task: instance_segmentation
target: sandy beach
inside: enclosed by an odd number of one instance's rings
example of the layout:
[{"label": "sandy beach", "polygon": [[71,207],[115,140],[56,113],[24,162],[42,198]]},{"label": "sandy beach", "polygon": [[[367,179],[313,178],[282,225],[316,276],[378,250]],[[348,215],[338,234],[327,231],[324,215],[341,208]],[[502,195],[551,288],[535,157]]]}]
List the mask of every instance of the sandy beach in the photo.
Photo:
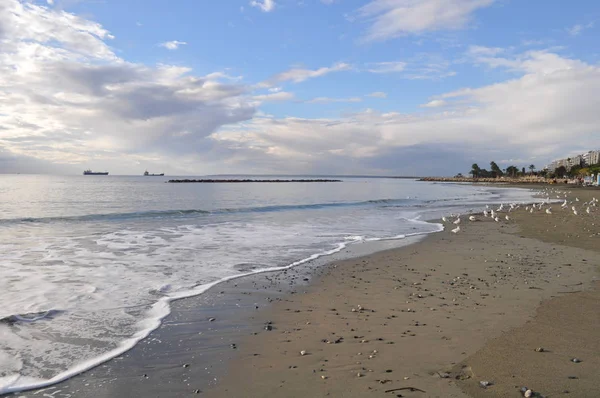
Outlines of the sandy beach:
[{"label": "sandy beach", "polygon": [[[239,342],[239,355],[229,364],[227,376],[204,395],[210,397],[246,396],[331,397],[387,396],[406,397],[523,396],[521,388],[526,387],[539,396],[551,397],[566,394],[573,397],[592,397],[600,393],[600,381],[593,376],[600,366],[600,346],[596,333],[600,325],[600,294],[594,282],[597,277],[600,211],[595,206],[588,215],[580,204],[599,194],[598,190],[574,190],[569,197],[580,210],[578,217],[569,209],[561,210],[559,204],[552,204],[552,215],[543,210],[530,213],[523,208],[510,213],[510,221],[495,222],[478,215],[476,222],[462,221],[461,233],[453,234],[447,230],[408,247],[333,264],[302,294],[290,295],[255,317],[256,333]],[[490,382],[484,389],[480,382]]]}]

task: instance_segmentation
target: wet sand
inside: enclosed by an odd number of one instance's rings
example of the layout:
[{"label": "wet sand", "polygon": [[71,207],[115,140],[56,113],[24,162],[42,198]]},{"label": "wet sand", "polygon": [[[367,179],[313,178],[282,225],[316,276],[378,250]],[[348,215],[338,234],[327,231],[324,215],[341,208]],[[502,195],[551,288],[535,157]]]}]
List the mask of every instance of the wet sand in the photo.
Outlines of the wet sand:
[{"label": "wet sand", "polygon": [[[558,396],[568,389],[570,397],[587,397],[600,395],[600,380],[594,377],[599,367],[600,354],[597,339],[600,328],[600,295],[593,285],[598,274],[600,233],[600,208],[595,207],[590,214],[580,211],[579,217],[553,203],[553,215],[541,211],[531,214],[523,209],[510,213],[511,221],[494,222],[479,216],[477,223],[463,220],[460,233],[442,232],[414,245],[332,265],[305,293],[287,297],[258,315],[258,325],[269,323],[273,330],[256,329],[257,334],[240,341],[239,356],[230,363],[227,376],[204,396],[210,397],[284,397],[345,397],[386,396],[410,397],[523,396],[518,390],[524,385],[545,396]],[[599,191],[577,191],[577,209]],[[494,383],[486,389],[480,387],[481,380]],[[571,362],[572,357],[582,359],[580,363]],[[548,352],[535,352],[539,346]]]}]

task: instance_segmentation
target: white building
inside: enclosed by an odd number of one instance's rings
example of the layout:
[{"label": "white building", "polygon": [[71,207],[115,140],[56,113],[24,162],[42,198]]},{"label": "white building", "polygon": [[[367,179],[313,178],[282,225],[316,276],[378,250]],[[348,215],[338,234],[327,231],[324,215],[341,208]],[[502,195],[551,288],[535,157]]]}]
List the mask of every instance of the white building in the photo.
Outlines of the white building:
[{"label": "white building", "polygon": [[599,164],[600,162],[600,150],[596,150],[598,151],[590,151],[582,156],[584,156],[585,163],[588,165],[592,165]]}]

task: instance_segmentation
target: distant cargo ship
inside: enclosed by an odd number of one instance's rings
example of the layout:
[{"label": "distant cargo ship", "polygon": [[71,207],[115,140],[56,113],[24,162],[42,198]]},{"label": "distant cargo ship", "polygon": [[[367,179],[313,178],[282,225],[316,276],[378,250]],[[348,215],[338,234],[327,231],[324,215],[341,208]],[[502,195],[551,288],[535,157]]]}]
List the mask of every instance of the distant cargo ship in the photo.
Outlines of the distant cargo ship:
[{"label": "distant cargo ship", "polygon": [[88,169],[83,172],[83,175],[107,175],[110,173],[108,172],[93,172],[92,170]]},{"label": "distant cargo ship", "polygon": [[144,174],[144,176],[164,176],[164,173],[156,174],[152,174],[147,171],[145,171]]}]

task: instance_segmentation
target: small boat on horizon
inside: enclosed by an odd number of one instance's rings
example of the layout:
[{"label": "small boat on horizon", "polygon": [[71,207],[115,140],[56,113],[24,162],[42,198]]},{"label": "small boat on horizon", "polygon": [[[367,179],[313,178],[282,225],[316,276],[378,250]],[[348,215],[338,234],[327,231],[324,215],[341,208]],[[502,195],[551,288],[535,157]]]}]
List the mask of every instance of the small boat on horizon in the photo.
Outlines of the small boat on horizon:
[{"label": "small boat on horizon", "polygon": [[90,169],[88,169],[83,172],[83,175],[107,175],[110,173],[106,171],[104,172],[94,172]]},{"label": "small boat on horizon", "polygon": [[146,176],[164,176],[164,173],[156,174],[152,174],[150,173],[146,170],[143,175]]}]

